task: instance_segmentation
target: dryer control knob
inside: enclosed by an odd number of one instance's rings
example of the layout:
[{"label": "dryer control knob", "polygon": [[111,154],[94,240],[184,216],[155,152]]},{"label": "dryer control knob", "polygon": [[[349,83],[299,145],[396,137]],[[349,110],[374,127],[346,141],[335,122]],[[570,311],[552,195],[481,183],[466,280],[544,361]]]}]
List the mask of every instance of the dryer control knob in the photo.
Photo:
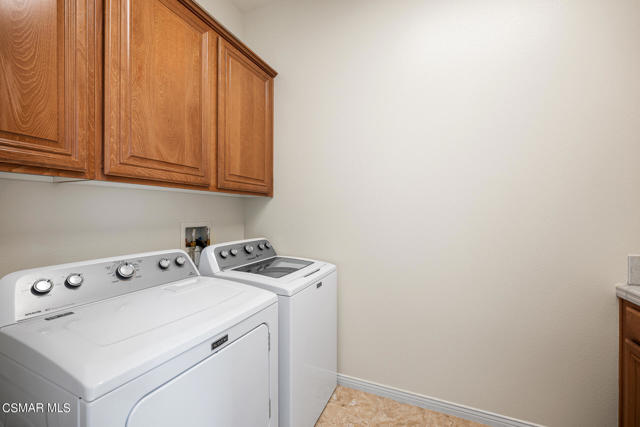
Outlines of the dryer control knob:
[{"label": "dryer control knob", "polygon": [[267,249],[270,249],[271,248],[271,244],[269,242],[265,242],[265,245]]},{"label": "dryer control knob", "polygon": [[73,288],[77,288],[81,286],[83,282],[83,276],[79,274],[71,274],[66,278],[65,285],[68,287]]},{"label": "dryer control knob", "polygon": [[260,250],[264,250],[265,248],[265,244],[263,243],[259,243],[258,247]]},{"label": "dryer control knob", "polygon": [[225,250],[224,250],[219,253],[219,254],[223,259],[228,257],[229,256],[229,252]]},{"label": "dryer control knob", "polygon": [[40,279],[35,282],[34,283],[31,288],[32,292],[37,295],[42,295],[46,294],[52,290],[53,284],[51,280],[45,279]]},{"label": "dryer control knob", "polygon": [[169,268],[170,264],[170,260],[167,258],[161,258],[158,264],[161,269],[165,270]]},{"label": "dryer control knob", "polygon": [[122,279],[128,279],[134,276],[135,272],[135,268],[132,264],[127,262],[122,264],[117,267],[116,272],[117,276],[121,278]]},{"label": "dryer control knob", "polygon": [[234,248],[230,250],[230,254],[233,256],[236,256],[238,253],[238,249]]},{"label": "dryer control knob", "polygon": [[176,256],[175,263],[179,266],[183,266],[186,262],[186,260],[184,256],[180,255],[177,258]]},{"label": "dryer control knob", "polygon": [[247,254],[249,254],[253,252],[254,248],[253,246],[249,245],[245,245],[244,249]]}]

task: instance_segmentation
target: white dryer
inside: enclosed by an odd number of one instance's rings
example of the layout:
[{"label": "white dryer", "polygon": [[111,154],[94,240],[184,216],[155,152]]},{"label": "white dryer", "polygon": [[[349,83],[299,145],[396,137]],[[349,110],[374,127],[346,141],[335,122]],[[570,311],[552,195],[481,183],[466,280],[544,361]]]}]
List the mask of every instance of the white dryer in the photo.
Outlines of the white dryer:
[{"label": "white dryer", "polygon": [[273,293],[226,280],[201,276],[184,251],[174,250],[132,255],[25,270],[6,275],[0,283],[0,426],[112,427],[116,426],[143,427],[277,426],[277,298]]},{"label": "white dryer", "polygon": [[280,425],[284,427],[310,427],[314,425],[335,389],[337,381],[337,271],[334,265],[324,262],[295,257],[278,256],[269,241],[265,239],[252,239],[208,246],[201,255],[199,268],[202,274],[231,280],[256,286],[278,294],[279,326],[279,409]]}]

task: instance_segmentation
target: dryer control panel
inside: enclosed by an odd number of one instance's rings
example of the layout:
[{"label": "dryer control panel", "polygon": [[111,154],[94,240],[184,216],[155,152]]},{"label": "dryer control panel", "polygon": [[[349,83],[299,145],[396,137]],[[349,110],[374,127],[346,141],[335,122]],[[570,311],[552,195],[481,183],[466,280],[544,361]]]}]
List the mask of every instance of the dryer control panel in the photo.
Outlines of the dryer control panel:
[{"label": "dryer control panel", "polygon": [[220,270],[225,270],[264,259],[276,256],[276,251],[268,240],[259,239],[234,243],[222,246],[217,246],[214,250],[215,258]]},{"label": "dryer control panel", "polygon": [[5,313],[0,316],[0,327],[7,324],[56,311],[117,296],[123,294],[182,280],[200,275],[186,253],[180,250],[174,250],[95,260],[20,271],[6,276],[0,281],[0,298],[8,297],[12,306],[6,307],[6,313],[13,312],[12,318],[5,318]]}]

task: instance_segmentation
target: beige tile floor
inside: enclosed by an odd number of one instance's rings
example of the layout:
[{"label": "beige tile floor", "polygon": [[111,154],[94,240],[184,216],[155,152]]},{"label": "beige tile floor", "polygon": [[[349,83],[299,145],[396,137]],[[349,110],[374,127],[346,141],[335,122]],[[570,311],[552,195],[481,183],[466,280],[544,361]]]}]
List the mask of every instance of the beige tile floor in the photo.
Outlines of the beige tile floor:
[{"label": "beige tile floor", "polygon": [[445,427],[480,427],[484,425],[456,417],[397,402],[393,400],[357,390],[338,386],[317,422],[316,427],[339,426],[412,426]]}]

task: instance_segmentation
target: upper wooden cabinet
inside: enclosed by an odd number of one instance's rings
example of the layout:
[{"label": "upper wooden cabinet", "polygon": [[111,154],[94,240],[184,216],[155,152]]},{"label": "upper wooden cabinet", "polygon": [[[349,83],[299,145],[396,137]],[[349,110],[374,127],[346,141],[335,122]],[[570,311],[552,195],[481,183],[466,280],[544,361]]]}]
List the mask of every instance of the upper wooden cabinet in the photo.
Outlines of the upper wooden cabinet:
[{"label": "upper wooden cabinet", "polygon": [[0,170],[217,191],[270,195],[273,191],[273,82],[276,72],[191,0],[0,0]]},{"label": "upper wooden cabinet", "polygon": [[67,175],[88,178],[93,178],[93,156],[95,144],[95,34],[93,1],[84,0],[37,0],[9,1],[1,0],[0,6],[0,162],[2,169],[53,174],[50,170],[58,170]]},{"label": "upper wooden cabinet", "polygon": [[273,194],[273,78],[226,41],[221,40],[219,45],[218,90],[218,188],[230,190],[246,191],[267,194]]},{"label": "upper wooden cabinet", "polygon": [[148,179],[164,182],[211,186],[211,154],[215,152],[215,122],[217,34],[204,22],[177,0],[107,0],[105,35],[105,112],[104,169],[106,175]]}]

